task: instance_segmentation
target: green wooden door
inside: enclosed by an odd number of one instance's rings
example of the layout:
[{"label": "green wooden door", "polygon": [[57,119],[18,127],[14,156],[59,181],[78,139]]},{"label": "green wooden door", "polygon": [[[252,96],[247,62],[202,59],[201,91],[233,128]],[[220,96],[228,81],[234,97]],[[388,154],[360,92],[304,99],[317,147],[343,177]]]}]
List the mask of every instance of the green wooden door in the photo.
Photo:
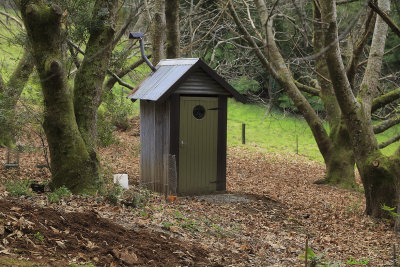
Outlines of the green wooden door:
[{"label": "green wooden door", "polygon": [[191,194],[204,193],[216,191],[217,169],[217,144],[218,122],[218,97],[180,97],[180,121],[179,156],[179,178],[178,189],[180,194]]}]

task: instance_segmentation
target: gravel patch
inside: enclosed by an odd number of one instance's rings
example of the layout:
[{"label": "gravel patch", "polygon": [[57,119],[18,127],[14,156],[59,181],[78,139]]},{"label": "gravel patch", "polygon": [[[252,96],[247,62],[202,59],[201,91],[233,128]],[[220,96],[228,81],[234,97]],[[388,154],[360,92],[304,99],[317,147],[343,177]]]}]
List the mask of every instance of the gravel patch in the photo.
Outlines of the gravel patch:
[{"label": "gravel patch", "polygon": [[195,196],[194,199],[200,201],[216,203],[249,203],[251,200],[247,198],[241,196],[237,196],[232,194],[212,194],[214,195],[209,195]]}]

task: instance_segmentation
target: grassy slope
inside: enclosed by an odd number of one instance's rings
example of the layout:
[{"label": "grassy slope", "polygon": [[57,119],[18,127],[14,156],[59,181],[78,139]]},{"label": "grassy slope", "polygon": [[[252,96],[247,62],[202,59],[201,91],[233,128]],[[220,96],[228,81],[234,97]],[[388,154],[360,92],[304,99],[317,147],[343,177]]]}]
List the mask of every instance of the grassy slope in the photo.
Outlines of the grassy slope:
[{"label": "grassy slope", "polygon": [[[246,124],[246,146],[254,147],[258,147],[265,151],[271,152],[288,153],[296,153],[298,148],[298,153],[304,155],[312,160],[323,161],[323,160],[312,134],[306,122],[302,117],[275,113],[270,113],[265,117],[266,108],[251,104],[242,104],[230,99],[228,106],[228,145],[233,146],[241,145],[241,135],[242,123]],[[400,126],[396,126],[384,133],[378,135],[378,141],[381,142],[395,135],[399,134],[400,130]],[[385,154],[390,155],[396,150],[398,143],[395,143],[382,150]],[[296,140],[298,138],[298,147]]]},{"label": "grassy slope", "polygon": [[[22,55],[23,49],[18,45],[13,44],[9,39],[12,38],[12,34],[2,25],[0,25],[0,71],[4,79],[8,79],[19,60]],[[16,29],[12,25],[8,25],[12,29]],[[18,34],[17,29],[14,34]]]}]

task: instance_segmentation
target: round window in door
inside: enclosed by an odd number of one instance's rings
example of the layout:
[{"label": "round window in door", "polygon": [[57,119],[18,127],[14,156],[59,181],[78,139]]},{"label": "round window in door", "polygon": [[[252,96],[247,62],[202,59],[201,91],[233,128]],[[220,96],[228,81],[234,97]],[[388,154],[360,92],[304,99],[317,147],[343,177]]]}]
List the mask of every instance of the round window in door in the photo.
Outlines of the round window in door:
[{"label": "round window in door", "polygon": [[204,107],[200,105],[198,105],[193,108],[193,116],[197,119],[199,120],[204,118],[206,111]]}]

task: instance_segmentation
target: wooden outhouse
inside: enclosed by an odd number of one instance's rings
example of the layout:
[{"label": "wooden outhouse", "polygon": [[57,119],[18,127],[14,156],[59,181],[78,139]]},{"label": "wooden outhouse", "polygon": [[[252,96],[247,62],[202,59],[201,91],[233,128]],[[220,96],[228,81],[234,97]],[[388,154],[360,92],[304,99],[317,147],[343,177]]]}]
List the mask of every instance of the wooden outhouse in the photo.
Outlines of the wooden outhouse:
[{"label": "wooden outhouse", "polygon": [[227,97],[234,97],[237,101],[245,102],[245,98],[240,94],[203,61],[197,58],[163,59],[156,67],[156,69],[145,78],[129,97],[132,101],[140,99],[140,135],[141,149],[140,170],[141,184],[151,190],[159,192],[174,191],[180,195],[209,193],[226,190],[226,147],[227,125]]}]

